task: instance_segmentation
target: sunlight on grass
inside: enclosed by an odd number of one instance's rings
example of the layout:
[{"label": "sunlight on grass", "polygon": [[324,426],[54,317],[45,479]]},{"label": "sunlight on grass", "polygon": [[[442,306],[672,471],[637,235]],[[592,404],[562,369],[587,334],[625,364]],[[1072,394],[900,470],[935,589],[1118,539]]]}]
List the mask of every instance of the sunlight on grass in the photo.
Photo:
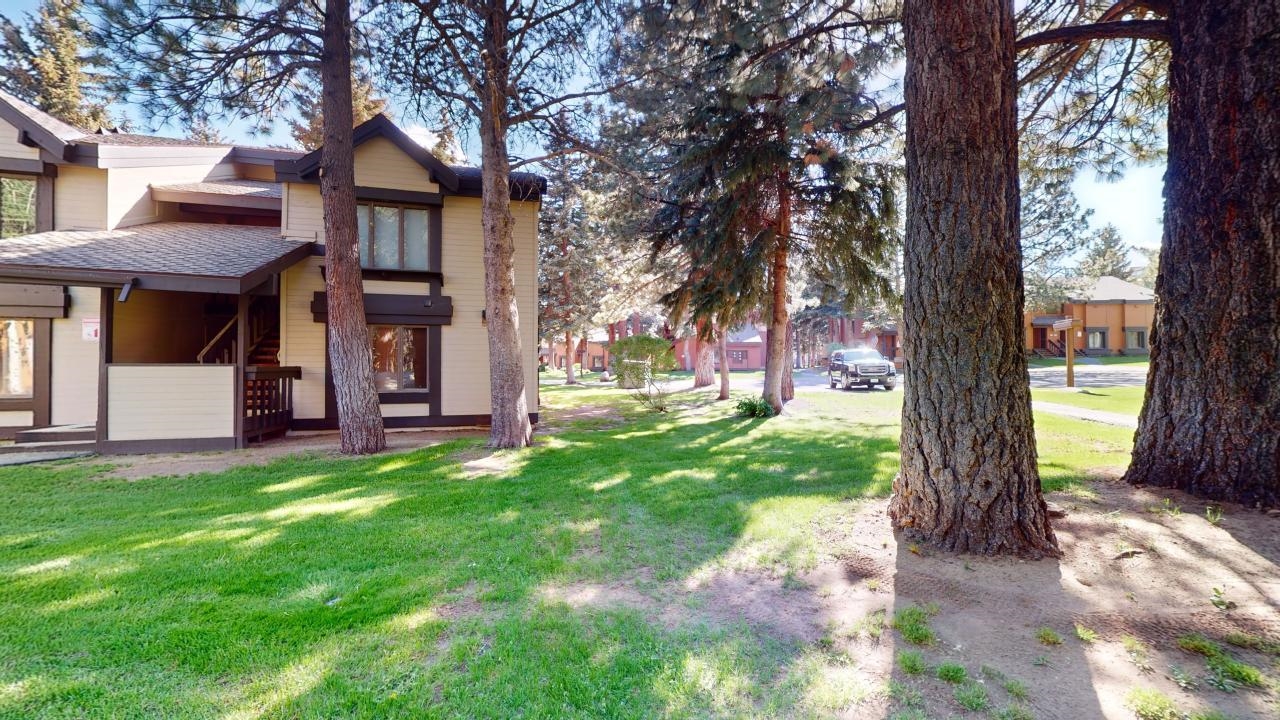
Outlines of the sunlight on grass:
[{"label": "sunlight on grass", "polygon": [[399,500],[399,496],[394,493],[386,493],[357,497],[346,497],[361,491],[365,488],[352,488],[292,503],[262,513],[257,516],[267,520],[287,522],[295,522],[322,515],[343,515],[349,518],[364,517]]},{"label": "sunlight on grass", "polygon": [[307,475],[298,477],[288,481],[266,486],[259,489],[258,492],[265,493],[278,493],[291,491],[305,488],[330,479],[331,474],[316,474],[314,475]]}]

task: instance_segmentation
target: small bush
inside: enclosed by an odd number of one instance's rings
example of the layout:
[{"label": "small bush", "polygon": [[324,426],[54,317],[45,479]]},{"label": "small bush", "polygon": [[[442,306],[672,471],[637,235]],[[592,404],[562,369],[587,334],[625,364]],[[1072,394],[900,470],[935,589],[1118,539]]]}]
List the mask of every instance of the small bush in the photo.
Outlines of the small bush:
[{"label": "small bush", "polygon": [[985,710],[990,703],[986,689],[982,685],[975,683],[967,683],[955,689],[953,696],[960,705],[968,710],[976,712]]},{"label": "small bush", "polygon": [[752,397],[739,400],[735,407],[736,412],[739,416],[762,418],[767,418],[773,416],[774,412],[772,406],[761,397]]},{"label": "small bush", "polygon": [[1232,720],[1231,717],[1215,709],[1209,709],[1196,712],[1189,716],[1189,720]]},{"label": "small bush", "polygon": [[1252,666],[1235,660],[1225,655],[1218,655],[1209,658],[1206,662],[1208,669],[1217,676],[1228,679],[1241,685],[1259,687],[1263,686],[1263,677],[1260,671]]},{"label": "small bush", "polygon": [[904,650],[899,652],[897,656],[897,664],[904,672],[910,675],[917,675],[923,673],[926,669],[926,665],[920,652],[908,650]]},{"label": "small bush", "polygon": [[1193,633],[1179,637],[1177,641],[1178,646],[1185,651],[1200,655],[1207,657],[1215,657],[1222,654],[1222,650],[1217,644],[1198,634]]},{"label": "small bush", "polygon": [[1233,632],[1226,635],[1224,639],[1227,643],[1237,647],[1254,650],[1266,654],[1280,656],[1280,642],[1261,637],[1238,632]]},{"label": "small bush", "polygon": [[1042,644],[1047,646],[1060,645],[1063,641],[1062,637],[1055,631],[1048,627],[1042,627],[1037,630],[1036,635],[1037,640]]},{"label": "small bush", "polygon": [[992,714],[995,720],[1036,720],[1034,715],[1028,708],[1016,703],[1012,703]]},{"label": "small bush", "polygon": [[1131,661],[1143,672],[1152,672],[1149,655],[1149,650],[1145,643],[1133,636],[1129,635],[1122,635],[1121,641]]},{"label": "small bush", "polygon": [[1094,643],[1098,638],[1098,634],[1091,629],[1078,623],[1074,625],[1076,637],[1082,642],[1087,643]]},{"label": "small bush", "polygon": [[948,683],[957,684],[963,683],[967,678],[967,671],[963,666],[955,663],[943,663],[937,667],[936,674],[938,678]]},{"label": "small bush", "polygon": [[1009,695],[1011,697],[1018,700],[1027,700],[1029,692],[1025,684],[1018,680],[1014,679],[1007,679],[1002,682],[1002,686]]},{"label": "small bush", "polygon": [[908,642],[918,645],[932,645],[936,638],[934,632],[928,623],[928,614],[925,609],[912,605],[895,612],[892,625]]},{"label": "small bush", "polygon": [[1125,705],[1132,710],[1138,720],[1181,720],[1182,715],[1173,701],[1158,690],[1146,688],[1135,688],[1127,694]]}]

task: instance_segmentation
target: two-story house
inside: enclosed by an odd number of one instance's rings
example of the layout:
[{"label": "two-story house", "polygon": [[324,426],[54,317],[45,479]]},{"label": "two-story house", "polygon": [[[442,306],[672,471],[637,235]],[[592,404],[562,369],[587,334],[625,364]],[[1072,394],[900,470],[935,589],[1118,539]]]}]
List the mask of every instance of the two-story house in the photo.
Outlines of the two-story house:
[{"label": "two-story house", "polygon": [[[318,177],[323,148],[307,153],[118,133],[90,134],[0,92],[0,431],[23,442],[76,442],[106,452],[224,449],[290,430],[335,429],[336,410],[326,351],[325,245]],[[357,213],[370,348],[385,422],[391,429],[486,425],[490,414],[479,169],[444,165],[382,115],[355,128]],[[512,178],[516,279],[529,407],[537,414],[536,231],[544,179],[516,172]]]}]

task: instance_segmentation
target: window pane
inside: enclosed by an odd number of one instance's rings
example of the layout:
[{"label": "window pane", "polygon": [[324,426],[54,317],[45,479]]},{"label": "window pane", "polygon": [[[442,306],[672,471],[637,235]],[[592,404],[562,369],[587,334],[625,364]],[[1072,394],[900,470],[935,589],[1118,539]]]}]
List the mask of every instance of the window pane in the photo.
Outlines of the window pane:
[{"label": "window pane", "polygon": [[429,269],[427,252],[428,244],[428,211],[417,209],[404,209],[404,269],[425,270]]},{"label": "window pane", "polygon": [[0,177],[0,238],[7,238],[35,232],[36,216],[36,181],[23,178]]},{"label": "window pane", "polygon": [[398,208],[381,206],[374,206],[373,267],[384,268],[400,268],[399,245],[399,224],[400,214]]},{"label": "window pane", "polygon": [[370,263],[369,210],[368,206],[364,205],[357,205],[357,225],[359,242],[360,262],[362,267],[368,267]]},{"label": "window pane", "polygon": [[417,389],[427,389],[426,328],[395,326],[369,326],[375,383],[379,391],[387,391]]},{"label": "window pane", "polygon": [[0,398],[31,398],[33,390],[34,342],[34,322],[29,320],[0,319]]}]

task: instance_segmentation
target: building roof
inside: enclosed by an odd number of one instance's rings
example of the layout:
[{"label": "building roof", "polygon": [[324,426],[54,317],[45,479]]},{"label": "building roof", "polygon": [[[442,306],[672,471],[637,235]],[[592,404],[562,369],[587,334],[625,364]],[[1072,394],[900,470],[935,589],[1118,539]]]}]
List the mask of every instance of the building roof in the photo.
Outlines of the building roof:
[{"label": "building roof", "polygon": [[1070,316],[1058,315],[1038,315],[1033,318],[1031,324],[1034,327],[1052,327],[1056,322],[1064,320],[1070,319]]},{"label": "building roof", "polygon": [[1078,297],[1072,298],[1070,302],[1083,303],[1138,303],[1154,301],[1154,292],[1146,287],[1111,276],[1100,276],[1094,285]]},{"label": "building roof", "polygon": [[176,138],[115,131],[100,131],[96,133],[82,135],[73,139],[76,144],[84,144],[145,147],[213,147],[232,148],[232,144],[222,143],[213,143],[187,138]]},{"label": "building roof", "polygon": [[276,182],[239,179],[230,179],[226,180],[210,180],[198,182],[161,185],[151,185],[153,190],[249,197],[281,199],[282,195],[281,184]]},{"label": "building roof", "polygon": [[252,289],[272,275],[311,254],[311,243],[283,240],[276,228],[194,223],[154,223],[113,230],[77,231],[54,231],[9,238],[0,246],[0,281],[30,281],[35,280],[108,286],[128,285],[149,289],[239,293]]},{"label": "building roof", "polygon": [[727,343],[734,344],[757,344],[763,342],[760,331],[752,325],[744,325],[733,329],[729,333],[727,339]]}]

